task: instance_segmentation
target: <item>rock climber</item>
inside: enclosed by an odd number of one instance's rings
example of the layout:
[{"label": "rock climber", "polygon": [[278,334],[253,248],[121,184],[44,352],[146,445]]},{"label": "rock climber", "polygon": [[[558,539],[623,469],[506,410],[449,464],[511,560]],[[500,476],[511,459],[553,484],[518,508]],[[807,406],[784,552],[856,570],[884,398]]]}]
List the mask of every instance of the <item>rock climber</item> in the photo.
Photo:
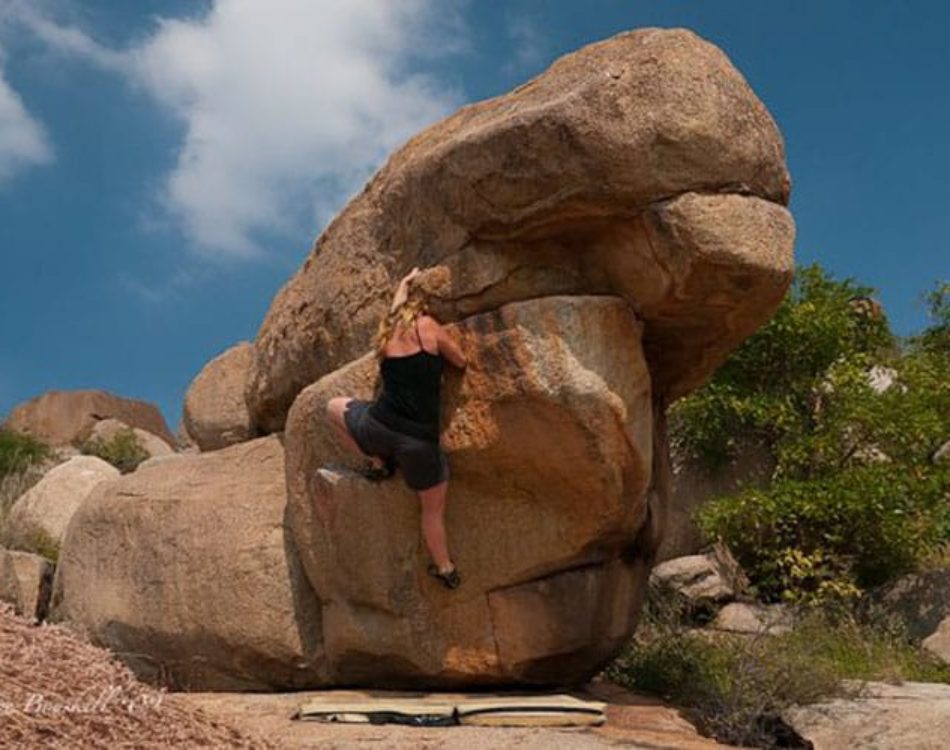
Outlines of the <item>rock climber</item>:
[{"label": "rock climber", "polygon": [[346,445],[370,459],[370,464],[362,473],[376,482],[390,477],[399,469],[407,486],[418,494],[421,504],[421,530],[432,562],[427,572],[451,590],[460,585],[460,575],[448,552],[445,516],[449,471],[447,457],[440,444],[440,394],[444,360],[459,368],[466,368],[467,360],[459,345],[442,325],[428,313],[425,293],[412,283],[421,271],[415,267],[398,285],[390,309],[380,322],[374,342],[383,390],[373,402],[346,396],[331,398],[327,405],[327,415]]}]

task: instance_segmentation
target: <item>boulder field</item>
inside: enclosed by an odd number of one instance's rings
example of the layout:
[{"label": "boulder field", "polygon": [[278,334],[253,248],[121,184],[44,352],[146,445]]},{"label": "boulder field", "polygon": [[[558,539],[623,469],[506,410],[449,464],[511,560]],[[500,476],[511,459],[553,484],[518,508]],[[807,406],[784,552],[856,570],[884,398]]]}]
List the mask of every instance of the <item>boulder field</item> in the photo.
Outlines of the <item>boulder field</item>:
[{"label": "boulder field", "polygon": [[[399,148],[323,232],[299,270],[276,295],[254,342],[212,363],[192,390],[185,423],[204,453],[153,462],[98,487],[70,521],[53,587],[53,612],[128,657],[141,674],[170,674],[193,689],[317,687],[323,685],[442,687],[578,683],[592,676],[621,649],[635,628],[670,506],[671,476],[665,414],[670,401],[702,385],[733,349],[773,314],[791,281],[794,224],[786,207],[790,186],[780,133],[763,105],[721,51],[687,30],[643,29],[591,45],[558,60],[544,74],[503,96],[464,107]],[[442,437],[451,472],[447,518],[450,546],[464,578],[461,588],[448,592],[426,575],[417,500],[398,477],[378,484],[364,480],[323,417],[328,398],[343,395],[372,398],[378,374],[369,343],[398,279],[415,265],[436,314],[452,329],[470,362],[464,372],[449,370],[444,380]],[[243,382],[244,406],[233,395]]]}]

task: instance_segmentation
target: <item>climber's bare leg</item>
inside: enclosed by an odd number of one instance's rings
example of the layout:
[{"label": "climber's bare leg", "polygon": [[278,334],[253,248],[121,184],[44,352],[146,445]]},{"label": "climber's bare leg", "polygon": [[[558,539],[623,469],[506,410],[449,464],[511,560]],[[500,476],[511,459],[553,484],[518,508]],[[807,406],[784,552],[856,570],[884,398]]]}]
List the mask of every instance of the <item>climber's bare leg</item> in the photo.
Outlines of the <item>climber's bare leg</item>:
[{"label": "climber's bare leg", "polygon": [[378,468],[383,467],[383,461],[378,457],[365,455],[348,430],[343,416],[348,404],[353,398],[345,396],[330,399],[326,408],[327,417],[336,430],[343,443],[356,453],[367,458]]},{"label": "climber's bare leg", "polygon": [[446,505],[448,482],[446,481],[425,490],[418,491],[421,503],[421,525],[423,537],[433,563],[438,567],[440,572],[449,572],[454,567],[449,555],[444,518]]}]

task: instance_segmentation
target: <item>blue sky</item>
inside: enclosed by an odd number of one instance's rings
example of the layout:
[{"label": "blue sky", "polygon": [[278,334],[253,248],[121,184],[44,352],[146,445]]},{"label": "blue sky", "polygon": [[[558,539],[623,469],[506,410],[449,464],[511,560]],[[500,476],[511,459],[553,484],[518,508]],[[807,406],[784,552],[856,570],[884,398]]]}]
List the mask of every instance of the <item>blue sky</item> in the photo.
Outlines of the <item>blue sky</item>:
[{"label": "blue sky", "polygon": [[728,0],[548,0],[468,0],[0,0],[0,415],[45,390],[95,387],[157,403],[174,430],[189,381],[208,360],[239,340],[252,340],[274,294],[301,263],[321,227],[400,141],[461,104],[505,92],[569,51],[624,30],[645,26],[687,26],[724,49],[774,115],[784,135],[792,178],[798,262],[819,261],[833,272],[876,287],[898,333],[910,333],[926,323],[920,295],[938,279],[949,279],[950,57],[945,38],[950,22],[950,3],[862,0],[763,2]]}]

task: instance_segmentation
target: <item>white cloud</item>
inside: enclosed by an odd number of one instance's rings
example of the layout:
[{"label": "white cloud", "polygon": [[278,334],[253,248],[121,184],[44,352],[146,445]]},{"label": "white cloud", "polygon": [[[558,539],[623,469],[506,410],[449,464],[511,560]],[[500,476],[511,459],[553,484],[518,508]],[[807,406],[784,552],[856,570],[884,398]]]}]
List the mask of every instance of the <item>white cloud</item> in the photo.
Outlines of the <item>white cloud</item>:
[{"label": "white cloud", "polygon": [[5,79],[3,68],[3,54],[0,48],[0,183],[7,181],[17,172],[29,166],[50,163],[53,159],[53,151],[43,127],[26,109],[21,98]]},{"label": "white cloud", "polygon": [[59,24],[47,17],[41,9],[43,4],[30,6],[22,0],[7,0],[8,17],[26,26],[37,38],[56,51],[83,58],[104,69],[120,72],[126,68],[128,56],[119,51],[112,50],[100,44],[78,28]]},{"label": "white cloud", "polygon": [[22,13],[22,21],[52,49],[82,58],[106,70],[120,70],[183,125],[183,139],[160,196],[162,204],[179,223],[194,248],[209,256],[254,256],[260,254],[262,234],[272,232],[308,236],[333,213],[395,146],[457,105],[457,97],[430,78],[410,72],[408,65],[421,49],[428,54],[456,50],[458,29],[439,0],[216,0],[205,16],[191,19],[158,19],[156,31],[137,45],[124,51],[109,50],[75,27],[64,27],[36,13]]},{"label": "white cloud", "polygon": [[549,44],[540,32],[541,22],[536,16],[508,14],[506,20],[506,32],[513,48],[513,55],[505,67],[506,71],[510,73],[517,73],[534,72],[544,61],[547,56]]}]

